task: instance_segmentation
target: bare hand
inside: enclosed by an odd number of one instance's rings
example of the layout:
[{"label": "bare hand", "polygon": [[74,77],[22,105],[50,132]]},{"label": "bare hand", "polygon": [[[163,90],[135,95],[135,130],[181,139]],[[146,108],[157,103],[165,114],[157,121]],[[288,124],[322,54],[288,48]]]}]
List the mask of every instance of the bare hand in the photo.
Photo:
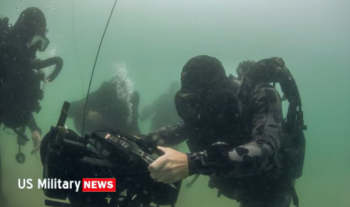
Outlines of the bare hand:
[{"label": "bare hand", "polygon": [[40,149],[41,141],[41,137],[39,131],[36,130],[32,132],[32,137],[34,149],[31,152],[32,155]]},{"label": "bare hand", "polygon": [[148,169],[151,173],[151,177],[159,182],[167,183],[172,183],[177,181],[182,180],[189,176],[188,164],[187,155],[181,152],[174,150],[170,148],[158,147],[158,149],[162,150],[165,154],[160,157],[151,164],[148,168]]}]

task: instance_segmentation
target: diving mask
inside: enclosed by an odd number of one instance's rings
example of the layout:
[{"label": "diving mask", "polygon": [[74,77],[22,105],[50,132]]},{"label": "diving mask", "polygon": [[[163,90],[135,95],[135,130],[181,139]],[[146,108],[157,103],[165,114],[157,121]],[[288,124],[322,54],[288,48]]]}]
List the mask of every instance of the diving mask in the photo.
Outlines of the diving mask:
[{"label": "diving mask", "polygon": [[189,119],[189,118],[193,119],[193,118],[197,119],[200,113],[200,106],[201,102],[200,95],[196,93],[187,93],[180,90],[180,91],[176,93],[175,98],[175,105],[179,116],[183,119]]},{"label": "diving mask", "polygon": [[45,37],[39,35],[35,35],[32,39],[30,43],[29,42],[29,47],[31,47],[35,45],[39,45],[38,51],[39,50],[40,52],[44,52],[49,44],[50,43],[49,39],[48,39]]}]

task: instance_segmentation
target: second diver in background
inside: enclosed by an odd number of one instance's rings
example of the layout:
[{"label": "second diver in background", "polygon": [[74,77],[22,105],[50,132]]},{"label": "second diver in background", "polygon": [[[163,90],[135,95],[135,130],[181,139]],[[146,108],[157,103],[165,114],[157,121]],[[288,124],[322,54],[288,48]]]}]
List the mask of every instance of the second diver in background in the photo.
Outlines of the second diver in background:
[{"label": "second diver in background", "polygon": [[[173,82],[172,82],[167,92],[163,94],[160,95],[157,100],[156,100],[150,104],[145,106],[141,112],[140,117],[140,121],[145,121],[150,118],[151,124],[151,131],[154,131],[162,127],[170,125],[174,123],[178,123],[181,119],[177,113],[174,99],[177,92],[181,86],[180,82],[179,81],[175,81]],[[173,149],[178,149],[178,145],[174,145],[176,146],[172,146]]]},{"label": "second diver in background", "polygon": [[[96,91],[90,93],[88,100],[85,119],[85,128],[84,133],[90,133],[97,130],[108,128],[114,130],[122,130],[122,131],[130,134],[139,135],[140,131],[138,124],[138,115],[139,93],[135,91],[128,91],[130,90],[126,85],[126,80],[118,76],[116,76],[109,81],[104,81]],[[80,100],[72,102],[68,113],[68,117],[73,119],[76,130],[80,133],[82,132],[83,120],[85,103],[86,99],[85,98]]]}]

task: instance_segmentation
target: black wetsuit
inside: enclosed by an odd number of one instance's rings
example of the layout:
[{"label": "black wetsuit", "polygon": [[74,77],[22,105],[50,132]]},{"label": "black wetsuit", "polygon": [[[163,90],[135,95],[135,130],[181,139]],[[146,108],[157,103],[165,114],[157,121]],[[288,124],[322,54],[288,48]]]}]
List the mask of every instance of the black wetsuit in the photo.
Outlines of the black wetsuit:
[{"label": "black wetsuit", "polygon": [[[17,36],[12,29],[9,29],[5,36],[1,38],[3,41],[0,45],[0,77],[1,81],[0,88],[0,122],[11,128],[17,128],[26,125],[31,129],[31,131],[37,130],[41,132],[40,128],[36,124],[32,112],[37,112],[41,109],[39,101],[43,99],[43,92],[40,86],[40,81],[44,78],[44,73],[39,73],[33,70],[34,66],[34,61],[36,57],[36,49],[27,49],[25,42],[17,40]],[[35,66],[39,63],[37,59]]]}]

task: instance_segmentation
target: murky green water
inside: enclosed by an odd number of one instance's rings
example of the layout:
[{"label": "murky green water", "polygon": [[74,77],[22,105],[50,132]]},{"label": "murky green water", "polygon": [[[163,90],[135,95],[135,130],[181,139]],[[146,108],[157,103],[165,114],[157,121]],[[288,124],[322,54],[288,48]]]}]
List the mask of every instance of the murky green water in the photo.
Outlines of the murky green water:
[{"label": "murky green water", "polygon": [[[141,98],[140,109],[154,100],[162,93],[166,92],[171,82],[180,78],[180,71],[187,60],[194,56],[204,54],[215,56],[224,63],[227,73],[234,73],[239,62],[249,59],[257,60],[274,56],[282,57],[296,79],[303,101],[305,121],[308,126],[306,134],[307,148],[304,175],[297,182],[297,191],[299,196],[301,207],[350,207],[350,164],[348,125],[350,121],[349,92],[350,66],[350,2],[343,0],[316,0],[300,1],[254,0],[248,1],[216,0],[169,1],[161,0],[119,0],[115,9],[101,49],[92,84],[92,91],[99,87],[101,82],[109,79],[114,73],[117,64],[124,64],[135,90],[139,91]],[[63,102],[78,100],[85,95],[99,43],[114,1],[110,0],[99,1],[95,0],[0,0],[0,15],[9,17],[12,24],[17,20],[19,13],[29,6],[35,6],[43,10],[47,18],[49,31],[47,35],[51,42],[45,53],[39,55],[40,59],[56,55],[63,58],[64,66],[57,80],[45,86],[45,99],[40,103],[43,107],[40,113],[35,116],[44,133],[47,133],[51,125],[55,125]],[[7,134],[1,128],[0,135],[0,150],[2,159],[4,190],[11,207],[33,206],[43,207],[44,195],[41,190],[20,190],[17,186],[17,178],[42,178],[42,166],[38,155],[30,156],[32,141],[23,150],[28,157],[24,164],[17,164],[14,157],[17,152],[16,136]],[[202,177],[190,190],[183,187],[180,193],[177,206],[185,207],[200,206],[206,207],[217,206],[239,206],[236,202],[222,197],[216,199],[216,191],[207,187],[208,178]],[[143,134],[149,131],[150,122],[141,122],[140,126]],[[67,125],[74,128],[72,120],[68,120]],[[186,153],[187,148],[184,144],[180,149]]]}]

